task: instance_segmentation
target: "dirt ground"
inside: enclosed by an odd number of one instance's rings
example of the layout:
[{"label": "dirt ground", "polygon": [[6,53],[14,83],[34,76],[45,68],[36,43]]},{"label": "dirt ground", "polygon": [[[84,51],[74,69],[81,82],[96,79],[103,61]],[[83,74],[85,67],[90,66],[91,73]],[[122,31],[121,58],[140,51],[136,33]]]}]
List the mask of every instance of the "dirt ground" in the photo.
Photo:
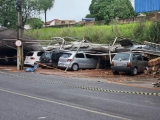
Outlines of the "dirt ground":
[{"label": "dirt ground", "polygon": [[[109,69],[93,69],[89,70],[89,69],[84,70],[72,71],[69,70],[65,72],[65,70],[49,68],[46,69],[38,68],[37,69],[35,72],[35,73],[40,74],[52,75],[68,77],[72,77],[87,78],[93,78],[94,81],[94,78],[99,78],[99,80],[104,80],[108,82],[112,82],[128,84],[136,84],[140,86],[144,86],[148,84],[149,87],[153,87],[152,86],[151,84],[157,82],[160,77],[160,75],[156,75],[156,78],[152,77],[154,76],[150,74],[148,75],[146,75],[142,73],[137,75],[138,76],[132,76],[128,74],[124,73],[120,73],[119,75],[113,75],[112,71]],[[0,69],[7,70],[14,72],[19,72],[16,66],[0,66]],[[26,67],[25,66],[23,70],[20,71],[26,72],[25,71]]]},{"label": "dirt ground", "polygon": [[[43,69],[39,68],[34,72],[42,74],[57,75],[68,77],[73,77],[90,78],[98,78],[103,79],[109,81],[122,83],[126,82],[124,83],[135,82],[143,82],[152,81],[154,79],[152,75],[139,74],[136,76],[132,76],[128,74],[124,73],[120,73],[119,75],[113,75],[112,71],[109,69],[90,69],[92,70],[86,69],[86,70],[70,71],[70,70],[65,72],[65,70],[55,69]],[[156,78],[158,81],[159,76],[157,74]]]}]

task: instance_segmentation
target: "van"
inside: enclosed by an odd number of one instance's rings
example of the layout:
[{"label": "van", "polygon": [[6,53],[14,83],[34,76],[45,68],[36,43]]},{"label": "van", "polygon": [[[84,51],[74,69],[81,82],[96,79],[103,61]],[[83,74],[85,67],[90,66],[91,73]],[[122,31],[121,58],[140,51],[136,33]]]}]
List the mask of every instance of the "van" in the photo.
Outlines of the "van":
[{"label": "van", "polygon": [[130,75],[136,75],[140,72],[143,72],[148,66],[148,59],[145,57],[141,55],[143,54],[139,53],[125,52],[123,53],[117,53],[113,58],[111,62],[111,69],[113,73],[114,74],[118,74],[120,72],[127,72],[132,74]]}]

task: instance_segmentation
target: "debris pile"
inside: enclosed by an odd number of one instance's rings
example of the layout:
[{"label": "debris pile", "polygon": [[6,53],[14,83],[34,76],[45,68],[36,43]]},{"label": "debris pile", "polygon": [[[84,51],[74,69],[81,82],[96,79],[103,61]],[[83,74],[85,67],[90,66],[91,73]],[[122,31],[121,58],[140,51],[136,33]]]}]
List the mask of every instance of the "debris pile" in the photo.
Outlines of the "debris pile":
[{"label": "debris pile", "polygon": [[152,68],[150,68],[149,71],[149,73],[150,71],[155,78],[157,74],[160,74],[160,57],[157,58],[153,59],[152,59],[148,61],[148,65]]},{"label": "debris pile", "polygon": [[[160,75],[160,57],[159,57],[152,59],[148,61],[148,64],[150,68],[147,70],[147,73],[151,73],[152,74],[154,78]],[[160,77],[157,81],[156,83],[152,83],[153,87],[160,87],[160,82],[158,80],[160,80]]]}]

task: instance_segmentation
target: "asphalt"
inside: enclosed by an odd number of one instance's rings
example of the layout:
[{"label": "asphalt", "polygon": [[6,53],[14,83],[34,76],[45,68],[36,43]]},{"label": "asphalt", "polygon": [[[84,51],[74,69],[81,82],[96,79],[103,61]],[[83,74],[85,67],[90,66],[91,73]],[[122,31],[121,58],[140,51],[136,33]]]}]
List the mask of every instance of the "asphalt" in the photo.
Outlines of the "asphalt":
[{"label": "asphalt", "polygon": [[[70,77],[90,78],[94,78],[91,80],[98,80],[98,82],[105,82],[119,84],[130,86],[133,86],[142,88],[146,88],[160,90],[160,87],[154,87],[152,83],[155,83],[160,82],[159,77],[159,76],[155,78],[152,76],[139,75],[136,77],[129,76],[123,75],[116,76],[110,75],[111,74],[107,71],[108,72],[104,72],[104,70],[92,70],[84,71],[86,70],[81,70],[77,72],[70,71],[66,72],[63,71],[58,69],[43,69],[39,68],[33,73],[38,74],[53,75],[57,76]],[[26,67],[23,68],[23,70],[17,70],[17,67],[15,66],[0,66],[0,70],[4,70],[12,72],[25,72]],[[107,73],[106,74],[106,75],[103,74]],[[90,74],[91,73],[93,74]]]}]

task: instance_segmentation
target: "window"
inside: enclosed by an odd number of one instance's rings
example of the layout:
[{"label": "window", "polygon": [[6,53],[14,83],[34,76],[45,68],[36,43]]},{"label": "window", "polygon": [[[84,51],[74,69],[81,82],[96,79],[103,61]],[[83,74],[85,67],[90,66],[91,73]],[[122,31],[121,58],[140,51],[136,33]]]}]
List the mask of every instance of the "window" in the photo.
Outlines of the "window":
[{"label": "window", "polygon": [[85,58],[83,53],[78,53],[77,55],[76,53],[76,58]]},{"label": "window", "polygon": [[114,60],[121,60],[128,61],[130,56],[130,54],[126,53],[119,53],[115,55]]},{"label": "window", "polygon": [[38,52],[37,56],[41,56],[44,52]]},{"label": "window", "polygon": [[134,54],[133,57],[134,58],[135,56],[136,60],[142,60],[142,56],[139,54]]},{"label": "window", "polygon": [[143,56],[143,60],[146,61],[148,61],[148,58]]},{"label": "window", "polygon": [[57,53],[55,57],[55,58],[59,58],[63,53]]},{"label": "window", "polygon": [[33,56],[33,52],[29,52],[29,54],[28,52],[26,56]]},{"label": "window", "polygon": [[51,54],[52,53],[49,52],[45,53],[46,58],[49,58],[50,60],[51,56]]},{"label": "window", "polygon": [[94,57],[92,55],[86,54],[86,58],[88,58],[92,59]]},{"label": "window", "polygon": [[71,56],[73,54],[69,53],[63,53],[62,56],[63,58],[67,58]]},{"label": "window", "polygon": [[43,58],[44,60],[45,56],[45,54],[44,52],[41,56],[41,58]]}]

